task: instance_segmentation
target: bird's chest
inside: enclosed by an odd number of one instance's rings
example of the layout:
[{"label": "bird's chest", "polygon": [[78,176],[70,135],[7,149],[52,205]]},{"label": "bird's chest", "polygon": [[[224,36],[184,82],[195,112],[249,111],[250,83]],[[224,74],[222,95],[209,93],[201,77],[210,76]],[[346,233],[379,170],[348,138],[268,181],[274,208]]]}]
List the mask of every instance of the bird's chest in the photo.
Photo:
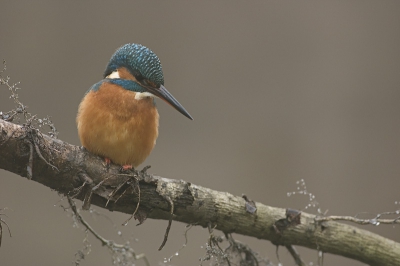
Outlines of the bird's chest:
[{"label": "bird's chest", "polygon": [[[98,154],[110,157],[118,157],[120,153],[133,158],[123,159],[124,163],[132,161],[137,157],[147,156],[154,146],[158,133],[158,124],[159,116],[152,98],[135,99],[135,93],[115,86],[103,87],[96,91],[91,91],[86,95],[81,104],[77,119],[78,125],[78,129],[83,145]],[[118,159],[115,161],[123,161]]]},{"label": "bird's chest", "polygon": [[137,123],[137,128],[150,124],[158,123],[158,113],[154,104],[154,100],[149,97],[141,99],[135,99],[135,92],[130,91],[123,89],[118,86],[110,84],[112,85],[102,87],[97,91],[92,91],[88,93],[82,103],[81,109],[89,114],[92,118],[97,117],[105,122],[113,122],[118,123],[121,125],[125,123]]}]

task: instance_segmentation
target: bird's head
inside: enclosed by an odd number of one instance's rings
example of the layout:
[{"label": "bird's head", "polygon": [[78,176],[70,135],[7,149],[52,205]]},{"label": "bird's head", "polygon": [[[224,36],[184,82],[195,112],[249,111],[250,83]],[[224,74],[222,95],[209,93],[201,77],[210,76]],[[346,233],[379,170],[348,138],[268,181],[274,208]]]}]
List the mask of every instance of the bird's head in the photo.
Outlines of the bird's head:
[{"label": "bird's head", "polygon": [[139,100],[145,97],[152,97],[157,96],[165,101],[185,116],[192,120],[194,120],[181,104],[168,92],[164,86],[164,78],[161,64],[159,59],[156,54],[146,47],[139,44],[125,44],[114,53],[109,62],[104,73],[104,78],[113,79],[121,81],[121,84],[125,84],[124,88],[134,91],[136,94],[135,98]]}]

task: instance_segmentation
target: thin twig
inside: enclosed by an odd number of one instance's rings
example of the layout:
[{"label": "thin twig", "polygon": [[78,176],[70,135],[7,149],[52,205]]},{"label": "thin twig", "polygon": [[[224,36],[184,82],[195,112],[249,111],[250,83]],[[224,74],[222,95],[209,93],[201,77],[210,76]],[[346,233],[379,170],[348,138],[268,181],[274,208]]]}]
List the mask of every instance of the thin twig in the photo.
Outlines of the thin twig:
[{"label": "thin twig", "polygon": [[[104,245],[109,246],[111,245],[110,241],[104,238],[95,232],[93,228],[86,222],[78,212],[77,208],[75,204],[75,203],[70,196],[67,196],[68,201],[74,214],[79,222],[85,226],[87,230],[88,230]],[[112,245],[113,245],[118,248],[122,248],[125,246],[113,243]]]},{"label": "thin twig", "polygon": [[318,264],[319,266],[323,266],[324,257],[324,253],[321,251],[319,251],[318,254]]},{"label": "thin twig", "polygon": [[[76,198],[81,192],[83,188],[87,183],[86,182],[82,182],[84,183],[80,186],[76,188],[75,188],[69,192],[68,191],[68,196],[70,196],[72,198]],[[75,192],[75,194],[71,195],[70,194],[71,192]]]},{"label": "thin twig", "polygon": [[[251,265],[259,266],[259,260],[254,252],[248,245],[236,240],[232,237],[232,234],[225,234],[225,236],[229,242],[230,246],[226,248],[227,251],[230,247],[231,248],[237,252],[240,256],[240,258],[242,258],[241,253],[245,253],[245,262],[241,261],[241,263],[248,263],[244,265],[247,265],[251,259],[252,263]],[[270,261],[263,258],[262,259],[263,261],[268,263],[268,265],[273,265],[269,262]]]},{"label": "thin twig", "polygon": [[[319,217],[315,217],[315,221],[317,222],[330,221],[348,221],[363,225],[368,224],[374,225],[385,224],[400,224],[400,217],[398,217],[394,219],[382,219],[378,218],[368,219],[362,219],[356,218],[352,216],[328,216],[324,217],[320,216]],[[392,212],[388,214],[399,214],[396,212]]]},{"label": "thin twig", "polygon": [[36,142],[33,139],[33,144],[35,148],[37,155],[48,165],[59,172],[59,169],[55,166],[50,163],[45,159],[41,153],[39,148]]},{"label": "thin twig", "polygon": [[306,265],[301,259],[300,255],[297,251],[294,246],[290,245],[286,245],[286,247],[287,249],[294,259],[296,264],[299,266],[306,266]]},{"label": "thin twig", "polygon": [[[216,246],[221,254],[226,254],[224,250],[219,246],[218,242],[213,234],[214,229],[217,227],[217,223],[212,229],[211,224],[212,223],[208,223],[209,239],[209,243],[210,247]],[[226,262],[228,266],[231,266],[231,264],[228,258],[229,257],[224,257],[224,259]]]},{"label": "thin twig", "polygon": [[68,201],[73,212],[78,221],[90,232],[91,232],[93,236],[99,240],[102,244],[103,245],[107,246],[111,250],[115,252],[115,249],[127,249],[131,251],[134,256],[135,260],[142,259],[143,259],[146,265],[146,266],[150,266],[150,265],[144,253],[136,255],[131,248],[125,245],[117,244],[115,242],[107,240],[101,236],[87,223],[79,213],[75,204],[75,203],[70,196],[67,196],[68,200]]},{"label": "thin twig", "polygon": [[85,210],[89,210],[90,208],[91,200],[93,193],[93,181],[86,173],[82,172],[80,172],[79,174],[78,172],[78,177],[83,181],[83,185],[79,188],[79,191],[83,189],[86,185],[85,193],[83,201],[82,209]]},{"label": "thin twig", "polygon": [[170,215],[168,225],[166,229],[165,236],[164,234],[164,239],[161,245],[158,250],[160,251],[163,248],[167,241],[169,233],[171,227],[172,221],[174,210],[174,204],[170,197],[168,195],[164,195],[164,197],[168,202],[170,206]]},{"label": "thin twig", "polygon": [[[133,179],[132,178],[136,181],[138,180],[136,178],[137,174],[138,173],[136,173],[132,175],[128,174],[119,174],[117,175],[123,176],[127,176],[128,178],[117,187],[117,189],[112,192],[114,194],[111,196],[114,196],[118,190],[124,186],[126,184],[130,184],[129,181]],[[123,191],[120,196],[116,199],[114,203],[118,203],[117,202],[127,191],[130,187],[129,187]],[[131,186],[134,190],[135,187],[131,185]]]},{"label": "thin twig", "polygon": [[280,265],[281,263],[279,255],[279,245],[276,245],[276,251],[275,251],[277,259],[279,263]]},{"label": "thin twig", "polygon": [[98,183],[97,185],[92,188],[92,191],[96,191],[103,183],[113,177],[114,176],[109,176],[107,177]]},{"label": "thin twig", "polygon": [[140,188],[138,180],[134,177],[132,178],[134,178],[136,182],[134,183],[138,186],[136,186],[138,189],[138,201],[135,209],[131,216],[121,225],[126,226],[128,223],[134,216],[137,212],[139,208],[140,204],[141,196]]},{"label": "thin twig", "polygon": [[29,180],[31,180],[33,176],[33,146],[32,142],[29,141],[25,139],[25,141],[29,146],[29,156],[27,168],[27,175]]},{"label": "thin twig", "polygon": [[[7,223],[6,221],[1,218],[0,219],[0,246],[1,248],[2,241],[2,237],[3,229],[2,224],[4,223],[6,226],[8,230],[10,237],[12,237],[11,231],[8,224]],[[0,215],[3,215],[7,217],[8,216],[2,213],[0,213]]]},{"label": "thin twig", "polygon": [[89,210],[90,208],[91,203],[91,199],[93,194],[91,187],[90,187],[88,188],[87,188],[83,201],[82,209],[85,210]]},{"label": "thin twig", "polygon": [[[129,180],[129,177],[122,182],[110,193],[109,192],[108,199],[105,206],[107,206],[109,202],[118,191],[125,185],[126,185]],[[119,199],[118,197],[117,201]]]},{"label": "thin twig", "polygon": [[168,262],[170,262],[171,261],[173,257],[177,257],[181,250],[182,250],[187,246],[188,242],[188,238],[187,234],[189,230],[193,227],[193,224],[188,224],[187,226],[186,224],[186,229],[184,233],[185,241],[185,242],[182,246],[182,247],[178,249],[175,253],[176,254],[172,254],[168,259],[165,260]]}]

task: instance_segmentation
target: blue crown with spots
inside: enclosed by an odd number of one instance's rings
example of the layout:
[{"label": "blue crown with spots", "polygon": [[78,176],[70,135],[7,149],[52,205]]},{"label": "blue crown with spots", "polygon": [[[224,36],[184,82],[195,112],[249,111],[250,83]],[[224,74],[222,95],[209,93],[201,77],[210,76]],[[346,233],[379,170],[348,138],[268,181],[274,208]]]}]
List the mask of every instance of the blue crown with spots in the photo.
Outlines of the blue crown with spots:
[{"label": "blue crown with spots", "polygon": [[135,77],[138,73],[146,79],[150,80],[158,85],[164,85],[164,80],[161,63],[159,59],[156,54],[146,47],[142,45],[133,43],[131,44],[126,44],[121,47],[114,53],[109,62],[104,73],[104,78],[110,74],[118,68],[123,67],[127,68]]}]

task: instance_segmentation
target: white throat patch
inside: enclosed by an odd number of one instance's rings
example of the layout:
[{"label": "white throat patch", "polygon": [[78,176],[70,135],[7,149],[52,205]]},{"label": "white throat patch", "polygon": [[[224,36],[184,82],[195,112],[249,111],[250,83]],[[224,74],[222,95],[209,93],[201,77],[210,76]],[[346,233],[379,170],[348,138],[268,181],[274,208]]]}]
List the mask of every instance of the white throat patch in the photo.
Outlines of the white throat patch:
[{"label": "white throat patch", "polygon": [[120,77],[118,70],[114,70],[116,71],[113,71],[110,75],[106,76],[106,78],[113,79],[119,79]]},{"label": "white throat patch", "polygon": [[149,92],[135,92],[135,99],[138,100],[149,97],[154,97],[156,96]]}]

